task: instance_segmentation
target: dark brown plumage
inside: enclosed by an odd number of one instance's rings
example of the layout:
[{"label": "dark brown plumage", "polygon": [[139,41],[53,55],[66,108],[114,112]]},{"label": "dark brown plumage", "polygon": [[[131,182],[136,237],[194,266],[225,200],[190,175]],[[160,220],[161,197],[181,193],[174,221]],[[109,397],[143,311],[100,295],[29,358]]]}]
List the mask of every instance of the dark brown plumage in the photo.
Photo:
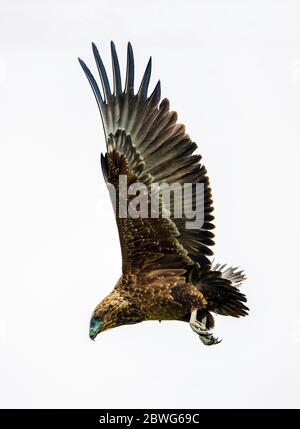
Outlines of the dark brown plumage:
[{"label": "dark brown plumage", "polygon": [[[161,94],[160,81],[155,87],[152,94],[148,97],[148,88],[151,72],[151,58],[149,61],[137,94],[134,90],[134,62],[132,48],[128,43],[126,77],[124,91],[122,87],[120,69],[114,44],[111,43],[113,78],[113,89],[111,89],[105,69],[97,49],[93,43],[93,51],[103,89],[102,95],[95,79],[83,61],[78,59],[92,87],[101,115],[107,146],[107,153],[101,156],[102,169],[106,182],[114,185],[117,191],[116,196],[118,201],[121,197],[119,187],[119,175],[126,175],[128,186],[135,183],[144,183],[149,191],[148,206],[149,214],[151,210],[151,184],[164,182],[169,184],[204,183],[204,222],[200,229],[186,229],[186,217],[179,218],[174,215],[174,202],[171,201],[169,218],[162,218],[162,206],[158,218],[128,217],[122,218],[116,209],[116,218],[122,252],[122,276],[110,295],[103,300],[96,308],[91,319],[90,334],[92,340],[101,331],[125,324],[137,323],[146,320],[173,320],[189,321],[193,330],[198,333],[205,344],[214,344],[218,342],[209,331],[214,324],[211,312],[237,317],[246,315],[248,309],[244,304],[246,298],[238,289],[245,277],[241,271],[223,266],[217,265],[213,267],[209,258],[213,253],[210,247],[214,244],[212,195],[206,169],[201,163],[201,156],[193,154],[197,146],[186,133],[183,125],[177,123],[177,113],[170,110],[168,99],[160,100]],[[199,192],[194,186],[191,196],[187,203],[190,208],[194,207]]]}]

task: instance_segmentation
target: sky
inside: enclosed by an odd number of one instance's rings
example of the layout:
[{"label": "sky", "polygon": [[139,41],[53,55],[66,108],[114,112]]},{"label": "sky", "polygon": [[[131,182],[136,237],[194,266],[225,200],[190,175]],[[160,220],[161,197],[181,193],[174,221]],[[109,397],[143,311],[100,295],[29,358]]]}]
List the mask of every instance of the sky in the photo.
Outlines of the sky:
[{"label": "sky", "polygon": [[[0,0],[0,380],[0,407],[17,408],[228,408],[299,407],[300,315],[300,287],[297,275],[300,231],[299,175],[300,97],[300,4],[296,1],[234,1],[122,0],[34,1]],[[250,316],[242,319],[217,316],[215,333],[224,340],[216,347],[205,347],[187,324],[176,322],[148,322],[107,331],[91,342],[88,335],[89,320],[94,307],[111,291],[121,274],[121,257],[116,226],[100,167],[100,153],[106,146],[95,100],[77,60],[78,55],[96,72],[90,42],[96,42],[111,76],[109,49],[110,40],[115,41],[124,78],[127,41],[131,41],[135,53],[136,83],[140,80],[149,56],[153,57],[152,89],[159,78],[162,83],[162,95],[167,97],[195,142],[208,170],[213,192],[216,222],[215,261],[245,268],[247,280],[241,291],[247,294]]]}]

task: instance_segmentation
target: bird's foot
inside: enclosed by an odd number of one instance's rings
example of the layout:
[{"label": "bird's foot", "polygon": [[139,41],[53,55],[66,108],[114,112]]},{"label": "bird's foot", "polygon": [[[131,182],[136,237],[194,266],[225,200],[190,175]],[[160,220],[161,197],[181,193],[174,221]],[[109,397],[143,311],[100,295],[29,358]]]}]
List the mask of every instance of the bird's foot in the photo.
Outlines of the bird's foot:
[{"label": "bird's foot", "polygon": [[219,343],[223,340],[216,338],[218,337],[214,337],[212,333],[207,330],[205,325],[202,323],[196,320],[192,320],[189,324],[190,324],[192,330],[197,334],[204,345],[214,345]]}]

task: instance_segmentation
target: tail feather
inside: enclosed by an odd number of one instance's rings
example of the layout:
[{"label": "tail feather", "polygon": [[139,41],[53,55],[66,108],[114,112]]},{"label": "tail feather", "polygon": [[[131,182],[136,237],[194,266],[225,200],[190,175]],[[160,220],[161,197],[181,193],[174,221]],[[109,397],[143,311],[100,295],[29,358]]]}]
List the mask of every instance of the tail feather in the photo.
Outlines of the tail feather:
[{"label": "tail feather", "polygon": [[222,278],[227,279],[231,281],[232,286],[239,287],[241,286],[242,282],[246,280],[246,277],[243,271],[244,270],[236,271],[240,268],[238,267],[227,267],[226,269],[226,264],[220,265],[222,264],[217,264],[211,269],[214,271],[218,271],[222,273]]},{"label": "tail feather", "polygon": [[245,304],[247,301],[246,296],[240,292],[238,288],[246,278],[242,270],[238,271],[238,268],[228,267],[226,269],[226,265],[217,264],[210,270],[201,271],[197,282],[197,286],[201,291],[208,302],[207,309],[208,310],[218,314],[236,317],[247,316],[249,309]]}]

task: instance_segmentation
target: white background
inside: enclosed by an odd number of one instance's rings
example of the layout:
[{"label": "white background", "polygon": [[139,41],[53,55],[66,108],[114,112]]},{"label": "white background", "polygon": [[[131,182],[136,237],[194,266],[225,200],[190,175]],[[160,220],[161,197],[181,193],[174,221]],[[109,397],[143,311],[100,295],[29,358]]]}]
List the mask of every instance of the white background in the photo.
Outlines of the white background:
[{"label": "white background", "polygon": [[[18,1],[0,0],[0,217],[0,407],[299,407],[300,310],[299,243],[300,28],[300,3],[296,1],[160,1],[103,1]],[[173,322],[147,322],[102,333],[94,343],[88,337],[89,318],[95,306],[113,287],[121,273],[121,260],[116,227],[100,169],[99,157],[105,146],[99,115],[92,93],[77,60],[79,55],[94,69],[90,41],[96,42],[110,72],[109,41],[116,42],[124,77],[126,44],[129,39],[134,47],[138,82],[150,54],[154,60],[152,87],[160,77],[163,95],[168,97],[191,136],[198,144],[209,172],[214,193],[216,222],[216,261],[243,266],[248,278],[243,290],[248,296],[251,315],[243,319],[217,317],[216,333],[224,341],[216,347],[204,347],[187,324]]]}]

